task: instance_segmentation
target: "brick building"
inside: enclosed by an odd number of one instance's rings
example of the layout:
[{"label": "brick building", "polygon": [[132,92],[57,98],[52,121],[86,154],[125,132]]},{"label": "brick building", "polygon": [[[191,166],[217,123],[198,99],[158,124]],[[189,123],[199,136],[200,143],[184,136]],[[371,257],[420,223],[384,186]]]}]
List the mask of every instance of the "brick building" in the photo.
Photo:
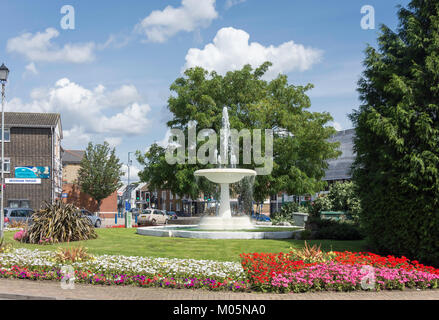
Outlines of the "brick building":
[{"label": "brick building", "polygon": [[62,175],[62,183],[63,201],[67,203],[72,203],[77,207],[86,209],[92,212],[99,212],[101,217],[114,217],[114,214],[117,213],[118,207],[117,191],[108,197],[102,200],[101,206],[99,210],[97,202],[90,196],[80,191],[80,189],[77,183],[78,173],[80,168],[80,164],[85,152],[84,150],[62,150],[62,164],[63,168]]},{"label": "brick building", "polygon": [[27,207],[35,209],[39,209],[43,201],[51,202],[61,196],[62,186],[61,148],[62,130],[60,114],[54,113],[29,113],[5,112],[5,148],[4,171],[5,180],[4,201],[5,207]]}]

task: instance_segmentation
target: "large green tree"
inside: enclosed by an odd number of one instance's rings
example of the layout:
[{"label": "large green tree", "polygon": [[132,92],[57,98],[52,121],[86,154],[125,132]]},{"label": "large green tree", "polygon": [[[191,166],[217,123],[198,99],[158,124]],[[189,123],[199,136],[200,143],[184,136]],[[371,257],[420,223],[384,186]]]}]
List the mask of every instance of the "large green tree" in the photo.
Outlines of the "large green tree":
[{"label": "large green tree", "polygon": [[[274,129],[273,171],[268,175],[257,175],[254,184],[254,197],[258,202],[263,200],[268,196],[283,190],[293,195],[311,193],[321,190],[324,186],[321,179],[327,166],[327,159],[338,157],[337,143],[330,143],[327,139],[335,133],[335,129],[327,124],[333,119],[329,114],[309,111],[311,103],[305,92],[312,88],[311,84],[304,86],[296,86],[289,84],[285,75],[280,75],[269,82],[261,79],[272,63],[267,62],[253,70],[248,64],[240,70],[228,72],[225,77],[215,72],[210,73],[199,67],[186,70],[183,77],[178,78],[171,86],[172,94],[168,101],[168,108],[172,115],[172,119],[168,123],[169,128],[178,128],[187,133],[192,120],[197,124],[197,131],[208,128],[214,129],[218,136],[222,125],[222,110],[224,106],[228,107],[231,128],[239,130],[244,129]],[[146,154],[137,153],[138,161],[146,167],[139,175],[143,181],[148,181],[154,187],[158,188],[162,187],[171,189],[175,193],[181,195],[188,194],[195,198],[201,190],[213,193],[215,186],[204,179],[196,180],[193,174],[195,170],[215,166],[211,164],[181,164],[169,165],[165,158],[165,149],[157,145],[153,145]],[[239,166],[253,169],[257,166],[252,158],[252,164],[243,165],[241,149]],[[197,148],[205,142],[199,141]],[[264,151],[264,138],[262,148]]]},{"label": "large green tree", "polygon": [[78,183],[81,189],[81,191],[89,195],[97,201],[99,211],[103,199],[107,198],[122,186],[121,177],[124,173],[121,169],[122,164],[119,159],[115,154],[115,148],[111,149],[108,143],[98,144],[94,145],[90,142],[81,161],[80,168],[78,174]]},{"label": "large green tree", "polygon": [[398,13],[400,25],[395,32],[382,25],[378,50],[370,46],[366,49],[365,70],[359,84],[359,91],[362,104],[359,109],[351,114],[351,118],[356,127],[355,149],[357,156],[354,168],[354,179],[357,184],[363,210],[360,218],[366,229],[371,245],[380,252],[404,255],[431,263],[439,264],[439,2],[435,0],[412,0],[407,8],[400,8]]}]

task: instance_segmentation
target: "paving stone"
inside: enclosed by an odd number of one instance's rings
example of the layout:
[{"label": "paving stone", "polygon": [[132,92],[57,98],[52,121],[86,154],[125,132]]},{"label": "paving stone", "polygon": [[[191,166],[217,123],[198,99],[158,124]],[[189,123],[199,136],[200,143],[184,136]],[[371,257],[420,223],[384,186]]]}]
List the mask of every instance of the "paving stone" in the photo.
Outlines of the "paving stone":
[{"label": "paving stone", "polygon": [[250,293],[224,292],[213,292],[204,290],[200,290],[149,288],[143,288],[131,286],[103,286],[95,285],[75,284],[75,289],[70,290],[62,289],[59,282],[53,281],[38,281],[11,279],[0,279],[0,299],[56,299],[60,300],[71,299],[116,300],[235,300],[439,300],[439,290],[424,290],[420,291],[416,290],[392,291],[369,292],[359,291],[347,293],[333,292],[325,292],[289,294]]}]

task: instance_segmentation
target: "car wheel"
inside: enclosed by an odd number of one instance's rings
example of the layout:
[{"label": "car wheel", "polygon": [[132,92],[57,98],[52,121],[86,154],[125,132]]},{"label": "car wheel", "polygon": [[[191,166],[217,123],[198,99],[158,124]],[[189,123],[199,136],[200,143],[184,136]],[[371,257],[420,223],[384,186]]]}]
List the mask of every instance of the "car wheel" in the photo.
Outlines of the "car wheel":
[{"label": "car wheel", "polygon": [[156,225],[156,220],[154,219],[151,220],[152,224],[152,225]]},{"label": "car wheel", "polygon": [[100,228],[101,226],[101,220],[97,220],[95,224],[96,229],[97,228]]}]

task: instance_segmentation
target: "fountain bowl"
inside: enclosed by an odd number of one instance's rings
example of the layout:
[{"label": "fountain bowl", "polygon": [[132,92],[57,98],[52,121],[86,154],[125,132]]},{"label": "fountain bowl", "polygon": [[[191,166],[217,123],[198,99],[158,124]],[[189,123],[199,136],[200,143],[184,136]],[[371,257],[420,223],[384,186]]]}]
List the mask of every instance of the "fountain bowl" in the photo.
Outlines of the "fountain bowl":
[{"label": "fountain bowl", "polygon": [[250,176],[256,176],[256,171],[248,169],[232,168],[216,168],[212,169],[207,169],[199,170],[195,171],[194,176],[201,176],[205,177],[212,182],[220,184],[226,184],[235,183],[241,180],[245,177]]}]

